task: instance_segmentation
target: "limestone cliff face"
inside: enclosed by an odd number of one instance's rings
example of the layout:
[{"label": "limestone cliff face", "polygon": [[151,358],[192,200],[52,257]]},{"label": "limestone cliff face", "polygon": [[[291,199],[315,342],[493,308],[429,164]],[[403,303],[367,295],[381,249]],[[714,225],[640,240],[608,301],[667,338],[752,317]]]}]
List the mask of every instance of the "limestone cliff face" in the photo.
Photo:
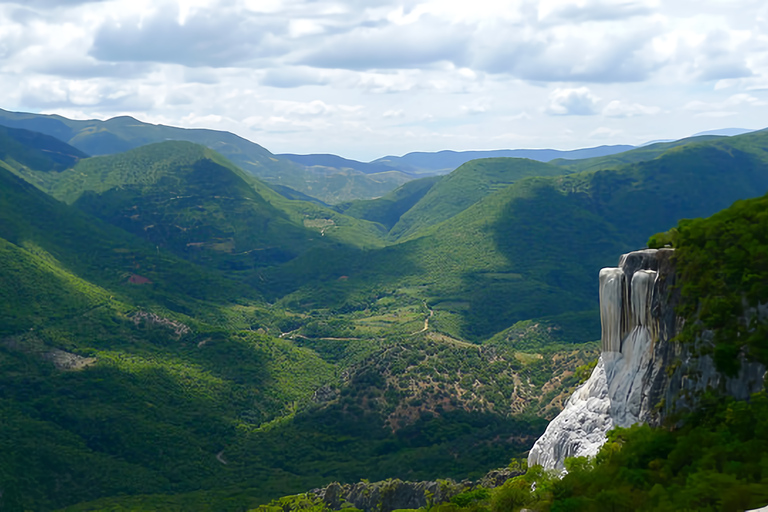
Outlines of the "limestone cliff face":
[{"label": "limestone cliff face", "polygon": [[677,278],[672,259],[673,249],[648,249],[622,255],[618,268],[605,268],[600,271],[600,306],[602,329],[602,353],[590,379],[574,393],[561,413],[551,422],[543,436],[536,442],[529,455],[529,465],[539,464],[549,469],[562,469],[565,457],[596,455],[605,440],[605,433],[615,426],[626,427],[636,423],[660,424],[673,414],[695,407],[702,392],[710,388],[740,399],[746,399],[749,395],[762,389],[766,368],[741,356],[741,371],[736,377],[728,378],[717,372],[712,358],[706,354],[712,334],[705,332],[695,346],[685,346],[671,341],[684,322],[673,312],[680,296],[673,286]]}]

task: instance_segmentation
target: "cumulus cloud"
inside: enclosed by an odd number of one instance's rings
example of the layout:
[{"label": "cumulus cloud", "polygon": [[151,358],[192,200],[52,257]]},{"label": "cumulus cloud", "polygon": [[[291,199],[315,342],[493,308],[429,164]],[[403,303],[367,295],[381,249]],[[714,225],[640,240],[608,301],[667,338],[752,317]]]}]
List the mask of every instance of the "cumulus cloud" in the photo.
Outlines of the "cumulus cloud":
[{"label": "cumulus cloud", "polygon": [[0,84],[6,94],[3,108],[56,111],[103,117],[124,112],[149,121],[230,130],[284,152],[325,152],[348,146],[352,152],[380,150],[384,155],[408,144],[410,150],[445,149],[445,144],[511,144],[562,148],[583,146],[593,138],[628,138],[627,143],[710,129],[718,117],[739,115],[739,125],[759,126],[763,121],[768,83],[768,48],[763,24],[768,20],[768,7],[759,0],[743,0],[736,9],[726,2],[705,0],[696,4],[650,0],[523,0],[515,3],[490,0],[67,0],[0,0]]},{"label": "cumulus cloud", "polygon": [[150,109],[154,106],[154,99],[144,95],[133,85],[126,85],[110,84],[94,80],[83,81],[79,80],[52,80],[35,79],[26,81],[21,85],[20,98],[20,103],[38,109],[85,107],[96,107],[103,112],[144,111]]},{"label": "cumulus cloud", "polygon": [[299,60],[302,64],[324,68],[339,68],[355,70],[394,69],[422,67],[442,61],[460,63],[464,61],[464,54],[470,40],[471,31],[466,27],[459,26],[447,27],[434,18],[422,17],[417,25],[401,25],[391,24],[376,28],[363,27],[330,39]]},{"label": "cumulus cloud", "polygon": [[382,117],[387,118],[401,118],[405,117],[405,112],[401,109],[393,110],[395,109],[391,109],[386,111],[382,114]]},{"label": "cumulus cloud", "polygon": [[478,41],[472,47],[472,63],[475,67],[491,73],[503,73],[523,79],[547,82],[569,81],[603,83],[643,81],[666,61],[653,47],[653,39],[661,31],[661,26],[652,20],[629,26],[615,22],[605,23],[598,27],[583,28],[579,25],[542,26],[534,22],[524,24],[511,30],[503,25],[493,26],[478,36]]},{"label": "cumulus cloud", "polygon": [[702,69],[698,75],[699,79],[706,81],[739,78],[754,76],[752,71],[741,58],[734,61],[717,61],[709,63]]},{"label": "cumulus cloud", "polygon": [[540,19],[552,22],[570,22],[602,21],[613,20],[624,20],[638,16],[652,15],[659,2],[638,0],[611,1],[597,0],[541,0],[538,9]]},{"label": "cumulus cloud", "polygon": [[587,87],[582,87],[578,88],[560,88],[553,90],[549,97],[549,103],[545,110],[548,114],[555,115],[593,115],[597,113],[596,109],[599,99],[591,93]]},{"label": "cumulus cloud", "polygon": [[279,37],[287,32],[287,20],[245,15],[241,12],[227,9],[201,9],[189,14],[184,22],[180,24],[178,7],[164,6],[148,17],[105,21],[96,32],[90,54],[99,60],[108,61],[142,61],[172,63],[193,66],[225,67],[261,58],[284,54],[288,48],[287,43]]}]

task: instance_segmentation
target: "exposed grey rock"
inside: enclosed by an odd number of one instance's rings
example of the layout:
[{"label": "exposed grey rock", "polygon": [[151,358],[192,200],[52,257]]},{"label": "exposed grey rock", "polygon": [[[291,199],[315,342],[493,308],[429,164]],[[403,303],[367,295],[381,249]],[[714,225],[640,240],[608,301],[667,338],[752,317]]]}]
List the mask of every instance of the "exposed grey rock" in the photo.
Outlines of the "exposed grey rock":
[{"label": "exposed grey rock", "polygon": [[326,384],[321,386],[314,392],[312,397],[312,401],[319,403],[327,402],[332,400],[337,397],[339,392],[335,389]]},{"label": "exposed grey rock", "polygon": [[97,358],[93,357],[85,357],[58,349],[54,349],[43,354],[43,359],[51,361],[57,369],[65,371],[71,371],[80,370],[97,363]]},{"label": "exposed grey rock", "polygon": [[368,512],[388,512],[399,509],[415,509],[435,504],[447,502],[456,495],[479,488],[494,488],[504,484],[508,479],[521,475],[525,471],[502,468],[490,472],[477,482],[465,481],[457,482],[449,479],[436,481],[411,482],[394,479],[377,482],[360,482],[353,484],[332,483],[324,488],[312,490],[308,494],[311,500],[319,499],[331,510],[341,510],[352,507]]},{"label": "exposed grey rock", "polygon": [[524,473],[522,470],[515,470],[508,468],[503,468],[499,469],[493,470],[488,473],[478,482],[480,487],[488,488],[489,489],[498,487],[504,484],[508,480]]},{"label": "exposed grey rock", "polygon": [[[728,377],[718,372],[712,358],[707,353],[713,345],[713,333],[705,331],[693,345],[683,345],[672,340],[682,327],[682,319],[676,316],[675,308],[679,301],[672,249],[648,249],[622,255],[618,268],[603,269],[600,273],[600,303],[602,330],[602,353],[598,364],[589,380],[575,392],[559,416],[553,420],[529,453],[529,465],[539,464],[549,469],[562,469],[566,456],[594,456],[605,441],[605,433],[614,426],[627,427],[639,422],[657,426],[673,415],[695,408],[704,391],[712,389],[741,400],[762,389],[766,372],[765,366],[747,358],[745,353],[740,354],[740,372],[734,377]],[[768,315],[768,308],[761,305],[746,312],[748,317]]]},{"label": "exposed grey rock", "polygon": [[131,319],[136,326],[143,324],[145,325],[158,326],[166,328],[172,331],[177,338],[190,333],[191,329],[186,325],[180,322],[168,318],[162,317],[154,313],[142,311],[138,311],[131,316]]}]

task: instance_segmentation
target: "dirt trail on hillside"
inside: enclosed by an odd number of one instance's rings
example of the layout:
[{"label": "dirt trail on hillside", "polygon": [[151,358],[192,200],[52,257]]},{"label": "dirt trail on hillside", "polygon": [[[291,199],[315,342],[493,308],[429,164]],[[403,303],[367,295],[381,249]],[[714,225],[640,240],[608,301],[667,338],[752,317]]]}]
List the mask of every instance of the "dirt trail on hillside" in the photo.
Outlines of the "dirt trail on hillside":
[{"label": "dirt trail on hillside", "polygon": [[419,334],[425,332],[429,329],[429,319],[433,316],[434,312],[434,311],[429,308],[426,303],[426,301],[424,301],[424,305],[426,309],[427,309],[429,313],[427,317],[425,318],[424,323],[424,327],[420,330],[413,333],[410,335],[414,335]]}]

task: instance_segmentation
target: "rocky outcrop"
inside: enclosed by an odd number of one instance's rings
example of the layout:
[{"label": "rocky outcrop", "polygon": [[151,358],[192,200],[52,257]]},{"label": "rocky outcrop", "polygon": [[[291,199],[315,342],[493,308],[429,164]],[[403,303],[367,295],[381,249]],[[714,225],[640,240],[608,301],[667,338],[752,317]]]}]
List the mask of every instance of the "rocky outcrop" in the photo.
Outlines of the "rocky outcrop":
[{"label": "rocky outcrop", "polygon": [[[377,482],[360,482],[353,484],[333,483],[324,488],[313,490],[306,494],[309,502],[321,504],[323,508],[330,510],[341,510],[351,507],[368,512],[388,512],[401,509],[416,509],[450,501],[456,495],[480,488],[491,489],[502,485],[511,478],[521,475],[524,471],[505,468],[491,471],[479,481],[466,480],[459,482],[451,480],[412,482],[393,479]],[[289,506],[287,510],[283,508],[287,512],[293,509]]]},{"label": "rocky outcrop", "polygon": [[136,326],[155,327],[161,327],[170,330],[178,338],[190,333],[191,329],[186,325],[180,322],[168,318],[162,317],[154,313],[143,311],[138,311],[129,317]]},{"label": "rocky outcrop", "polygon": [[543,436],[536,442],[529,455],[529,465],[539,464],[548,469],[562,469],[566,457],[595,455],[604,443],[606,432],[615,426],[626,427],[639,422],[658,425],[676,414],[694,408],[703,391],[713,389],[738,399],[745,399],[762,388],[766,369],[762,364],[748,360],[742,353],[739,375],[728,377],[718,372],[711,356],[712,333],[704,332],[695,345],[684,345],[672,341],[684,322],[675,315],[675,307],[679,301],[672,249],[648,249],[623,255],[617,268],[607,268],[600,271],[600,306],[602,330],[602,353],[590,379],[574,393],[561,413],[550,423]]}]

